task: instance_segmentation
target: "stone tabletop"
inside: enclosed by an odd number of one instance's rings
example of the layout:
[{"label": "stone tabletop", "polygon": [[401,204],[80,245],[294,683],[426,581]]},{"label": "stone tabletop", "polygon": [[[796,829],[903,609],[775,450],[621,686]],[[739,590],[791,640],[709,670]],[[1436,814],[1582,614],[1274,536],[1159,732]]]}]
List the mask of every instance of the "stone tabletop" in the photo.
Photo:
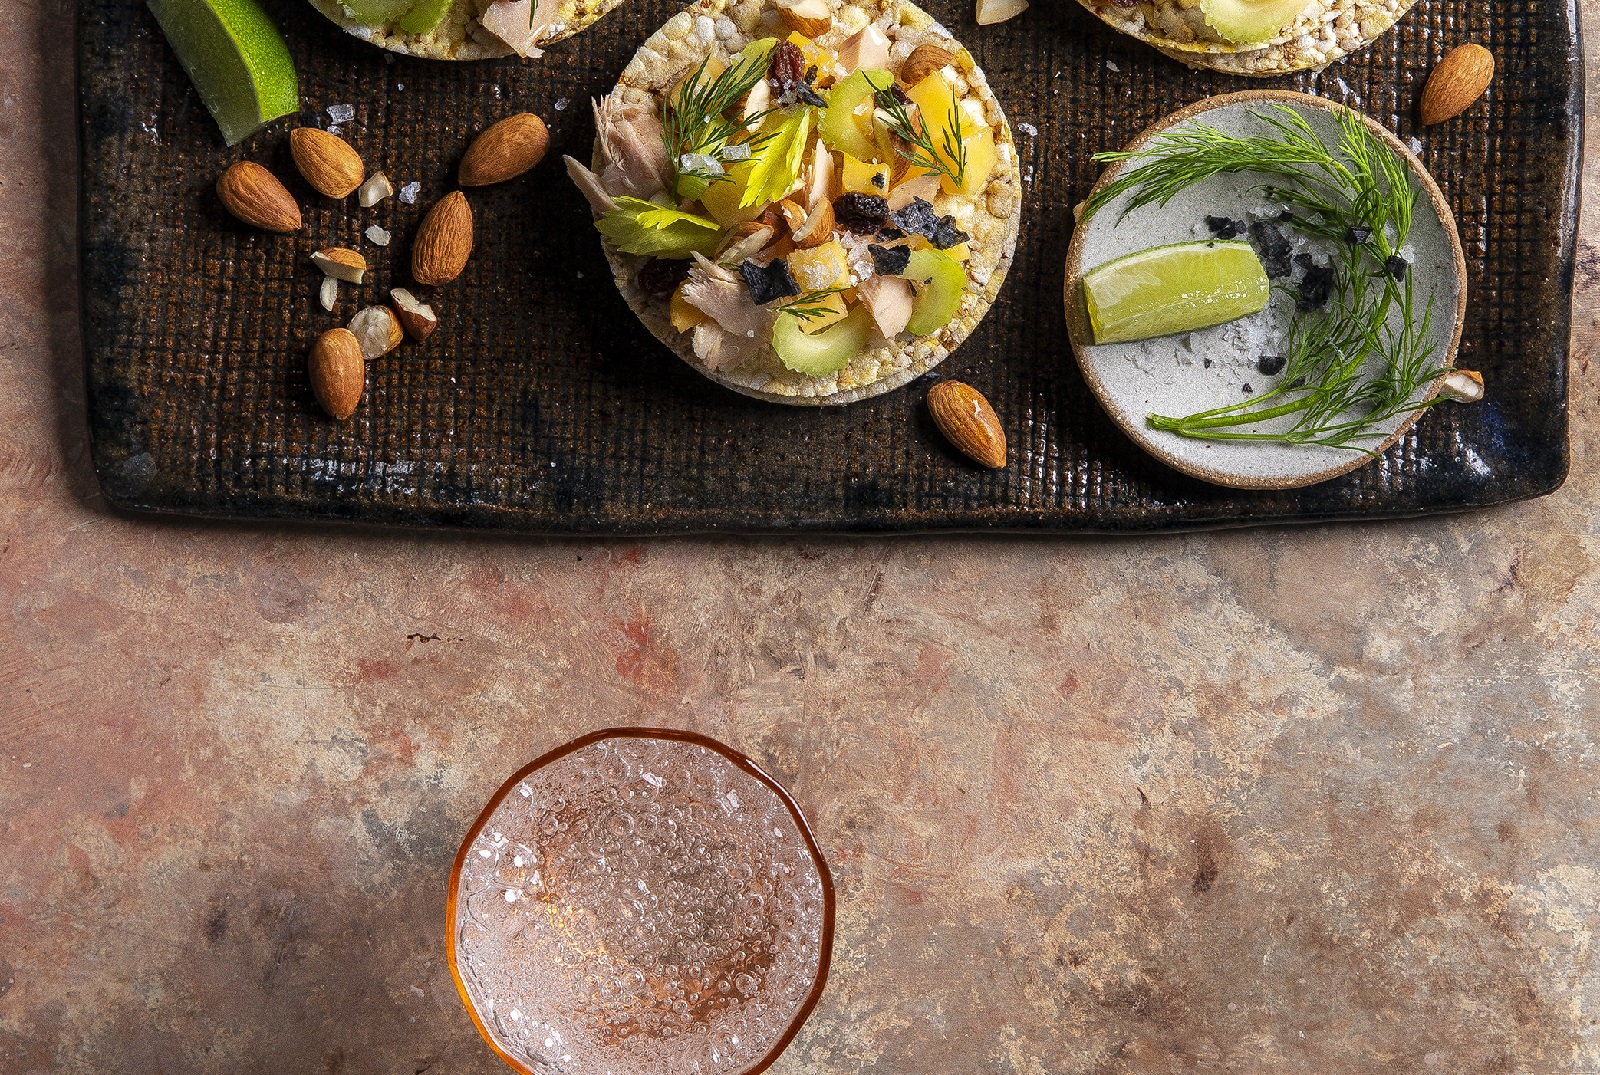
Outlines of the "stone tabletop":
[{"label": "stone tabletop", "polygon": [[[889,1075],[1234,1072],[1600,1073],[1600,602],[1598,371],[1590,371],[1600,310],[1595,199],[1586,208],[1574,307],[1571,480],[1556,495],[1491,511],[1422,521],[1115,540],[922,540],[573,542],[137,520],[107,510],[88,464],[75,288],[75,114],[67,0],[7,0],[0,22],[0,806],[0,1073],[497,1073],[455,995],[442,953],[445,878],[456,844],[486,797],[522,762],[600,725],[656,724],[704,731],[747,753],[787,785],[808,813],[839,884],[838,944],[828,992],[775,1072]],[[1590,155],[1587,186],[1600,191],[1600,156]]]}]

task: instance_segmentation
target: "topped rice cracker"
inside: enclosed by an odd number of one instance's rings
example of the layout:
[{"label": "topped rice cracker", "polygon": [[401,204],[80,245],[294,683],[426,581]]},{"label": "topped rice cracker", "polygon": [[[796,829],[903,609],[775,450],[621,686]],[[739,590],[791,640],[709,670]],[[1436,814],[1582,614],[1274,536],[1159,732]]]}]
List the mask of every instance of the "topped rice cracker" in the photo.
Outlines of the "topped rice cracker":
[{"label": "topped rice cracker", "polygon": [[409,33],[401,25],[405,12],[376,24],[363,20],[356,11],[335,0],[309,0],[315,8],[352,35],[389,50],[424,59],[467,61],[517,55],[536,59],[543,47],[581,32],[619,4],[621,0],[492,0],[453,0],[440,21],[430,31]]},{"label": "topped rice cracker", "polygon": [[596,104],[597,136],[590,168],[567,157],[569,172],[591,203],[616,282],[626,301],[652,333],[699,372],[742,394],[793,405],[843,404],[899,388],[939,363],[970,334],[992,304],[1012,261],[1021,213],[1016,151],[1005,117],[970,54],[925,12],[905,0],[786,0],[786,7],[759,0],[702,0],[672,18],[637,51],[613,92]]},{"label": "topped rice cracker", "polygon": [[1126,6],[1114,0],[1079,0],[1088,9],[1112,27],[1150,44],[1165,54],[1192,67],[1245,76],[1267,77],[1308,69],[1319,69],[1371,43],[1409,10],[1415,0],[1308,0],[1302,11],[1264,40],[1245,43],[1230,41],[1209,22],[1200,0],[1135,0]]}]

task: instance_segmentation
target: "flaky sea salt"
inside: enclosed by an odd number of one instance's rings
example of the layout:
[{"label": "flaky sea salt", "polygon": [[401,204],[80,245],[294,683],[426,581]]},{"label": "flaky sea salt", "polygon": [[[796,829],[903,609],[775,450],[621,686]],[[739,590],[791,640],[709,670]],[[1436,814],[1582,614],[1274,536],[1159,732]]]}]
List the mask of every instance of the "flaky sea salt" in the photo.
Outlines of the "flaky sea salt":
[{"label": "flaky sea salt", "polygon": [[560,97],[555,101],[553,107],[556,112],[564,111],[568,107],[569,101],[568,97]]},{"label": "flaky sea salt", "polygon": [[1017,129],[1029,137],[1036,137],[1039,133],[1038,129],[1031,123],[1024,121],[1017,124]]},{"label": "flaky sea salt", "polygon": [[355,110],[351,104],[337,104],[328,106],[326,110],[331,121],[336,124],[345,124],[353,121],[355,117]]},{"label": "flaky sea salt", "polygon": [[400,190],[398,196],[400,201],[405,204],[415,204],[418,198],[420,191],[420,182],[410,182],[403,185]]}]

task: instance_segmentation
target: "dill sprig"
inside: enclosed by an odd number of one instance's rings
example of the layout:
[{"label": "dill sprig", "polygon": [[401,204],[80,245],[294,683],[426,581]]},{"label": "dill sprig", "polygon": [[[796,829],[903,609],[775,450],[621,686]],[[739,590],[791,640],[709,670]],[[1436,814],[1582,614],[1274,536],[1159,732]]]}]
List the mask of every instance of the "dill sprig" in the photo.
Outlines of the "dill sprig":
[{"label": "dill sprig", "polygon": [[[1084,220],[1123,194],[1132,193],[1122,213],[1150,204],[1163,205],[1185,188],[1223,173],[1255,172],[1278,180],[1263,187],[1263,195],[1290,208],[1282,223],[1307,235],[1339,243],[1332,295],[1322,309],[1295,313],[1286,343],[1286,363],[1276,387],[1241,402],[1181,417],[1149,415],[1150,427],[1200,439],[1311,444],[1371,451],[1359,442],[1383,438],[1389,419],[1432,404],[1415,398],[1443,370],[1433,362],[1431,291],[1419,320],[1416,315],[1413,276],[1398,253],[1406,244],[1419,191],[1407,167],[1352,109],[1335,109],[1340,135],[1335,149],[1324,144],[1300,112],[1279,104],[1276,114],[1253,114],[1277,133],[1246,138],[1199,125],[1168,133],[1138,151],[1096,154],[1095,160],[1136,165],[1093,196],[1085,207]],[[1296,415],[1289,427],[1278,431],[1239,428]]]},{"label": "dill sprig", "polygon": [[959,102],[954,86],[950,88],[950,109],[943,133],[941,150],[936,150],[924,124],[912,117],[905,101],[896,93],[893,81],[881,88],[867,75],[868,84],[874,89],[874,103],[890,133],[912,148],[896,145],[896,151],[911,164],[933,173],[947,175],[958,188],[964,183],[967,155],[961,132]]},{"label": "dill sprig", "polygon": [[741,55],[739,60],[712,79],[706,79],[709,56],[686,78],[677,92],[668,96],[663,115],[663,141],[674,172],[674,192],[680,197],[698,198],[712,183],[732,181],[725,172],[704,167],[685,167],[683,157],[697,155],[719,160],[730,141],[746,141],[754,153],[768,138],[744,138],[774,110],[770,109],[732,120],[726,116],[767,73],[767,53],[758,49]]},{"label": "dill sprig", "polygon": [[778,307],[779,312],[791,315],[808,321],[818,319],[833,311],[833,304],[826,302],[830,297],[846,290],[845,286],[835,286],[829,288],[806,292],[788,304]]}]

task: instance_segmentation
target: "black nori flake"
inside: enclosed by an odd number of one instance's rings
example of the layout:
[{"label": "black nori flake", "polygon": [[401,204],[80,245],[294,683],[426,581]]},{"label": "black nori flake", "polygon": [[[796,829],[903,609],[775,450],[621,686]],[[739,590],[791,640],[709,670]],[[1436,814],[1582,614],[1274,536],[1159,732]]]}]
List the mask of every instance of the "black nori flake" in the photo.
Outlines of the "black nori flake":
[{"label": "black nori flake", "polygon": [[1278,279],[1290,276],[1292,271],[1291,258],[1292,244],[1279,228],[1266,222],[1256,221],[1249,225],[1250,238],[1261,258],[1264,270],[1270,279]]},{"label": "black nori flake", "polygon": [[1398,281],[1403,279],[1410,264],[1399,254],[1389,255],[1385,262],[1385,270],[1393,278]]},{"label": "black nori flake", "polygon": [[970,236],[957,227],[952,216],[937,217],[930,202],[920,198],[914,198],[909,204],[889,216],[889,220],[901,230],[926,237],[935,248],[943,250],[968,241]]},{"label": "black nori flake", "polygon": [[873,171],[870,181],[873,187],[879,190],[885,189],[887,184],[887,179],[882,169]]},{"label": "black nori flake", "polygon": [[836,222],[856,234],[869,234],[877,231],[889,215],[886,199],[882,196],[857,192],[847,192],[834,199],[833,206]]},{"label": "black nori flake", "polygon": [[1217,239],[1228,240],[1234,239],[1246,233],[1247,227],[1244,221],[1231,219],[1227,217],[1206,215],[1205,222],[1212,235]]},{"label": "black nori flake", "polygon": [[930,203],[920,198],[914,198],[909,204],[889,215],[890,222],[905,232],[927,236],[938,226],[939,220]]},{"label": "black nori flake", "polygon": [[904,272],[909,261],[911,252],[909,247],[903,246],[888,247],[874,244],[867,247],[872,257],[876,274],[884,276],[896,276]]},{"label": "black nori flake", "polygon": [[1285,356],[1275,355],[1266,355],[1259,358],[1256,365],[1260,373],[1266,376],[1275,376],[1282,372],[1286,364],[1287,360]]},{"label": "black nori flake", "polygon": [[1203,361],[1204,368],[1212,368],[1213,363],[1210,358],[1204,358]]},{"label": "black nori flake", "polygon": [[1285,207],[1278,215],[1277,219],[1282,222],[1291,222],[1296,219],[1293,211]]},{"label": "black nori flake", "polygon": [[946,216],[940,219],[933,233],[927,237],[937,249],[944,250],[968,241],[971,237],[956,226],[954,218],[950,216]]},{"label": "black nori flake", "polygon": [[779,257],[764,267],[748,259],[741,263],[738,270],[746,285],[753,302],[758,305],[764,305],[776,299],[799,295],[801,291],[785,260]]},{"label": "black nori flake", "polygon": [[1345,240],[1352,245],[1360,246],[1368,242],[1373,234],[1373,229],[1365,225],[1352,225],[1346,230]]},{"label": "black nori flake", "polygon": [[1254,390],[1251,384],[1246,383],[1241,387],[1244,394],[1253,394]]},{"label": "black nori flake", "polygon": [[1334,272],[1331,265],[1318,265],[1309,254],[1296,255],[1295,262],[1303,271],[1296,308],[1303,313],[1312,311],[1324,305],[1331,298],[1334,282]]},{"label": "black nori flake", "polygon": [[809,85],[802,85],[797,91],[796,95],[801,102],[816,108],[826,108],[827,102]]}]

